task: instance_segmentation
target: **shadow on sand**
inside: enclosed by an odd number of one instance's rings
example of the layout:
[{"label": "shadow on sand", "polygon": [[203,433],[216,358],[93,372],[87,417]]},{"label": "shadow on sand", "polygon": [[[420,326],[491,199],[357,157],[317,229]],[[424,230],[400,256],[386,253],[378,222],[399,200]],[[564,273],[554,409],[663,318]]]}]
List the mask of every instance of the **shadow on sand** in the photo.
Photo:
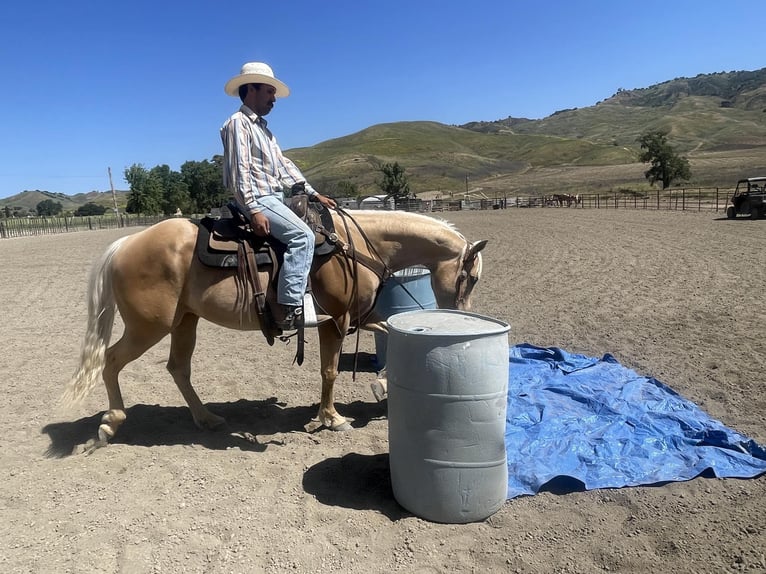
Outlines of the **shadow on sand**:
[{"label": "shadow on sand", "polygon": [[[144,446],[188,445],[193,444],[216,450],[232,448],[262,452],[271,444],[281,444],[280,440],[268,440],[261,442],[256,436],[260,437],[292,432],[314,432],[325,427],[320,427],[307,431],[307,427],[318,425],[315,420],[319,405],[288,407],[273,397],[262,401],[240,400],[233,402],[206,404],[213,413],[225,417],[227,425],[219,431],[205,431],[197,428],[187,407],[137,404],[126,409],[127,419],[111,443]],[[59,422],[46,425],[41,431],[50,437],[50,444],[44,455],[53,458],[62,458],[81,451],[81,447],[96,437],[103,411],[92,416],[69,422]],[[348,404],[337,404],[340,411],[352,420],[351,425],[355,428],[365,427],[371,420],[386,417],[386,402],[376,403],[356,401]],[[252,437],[250,442],[235,435]]]},{"label": "shadow on sand", "polygon": [[339,458],[326,459],[312,466],[304,473],[303,486],[305,492],[313,495],[322,504],[358,510],[376,510],[393,521],[412,515],[396,503],[391,485],[388,454],[366,455],[350,453]]}]

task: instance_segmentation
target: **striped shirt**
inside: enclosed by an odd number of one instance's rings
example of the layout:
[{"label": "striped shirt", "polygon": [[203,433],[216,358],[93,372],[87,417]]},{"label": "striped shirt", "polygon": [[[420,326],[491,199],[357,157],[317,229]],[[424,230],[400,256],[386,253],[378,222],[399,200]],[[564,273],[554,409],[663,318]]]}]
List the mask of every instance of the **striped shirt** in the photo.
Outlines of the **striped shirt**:
[{"label": "striped shirt", "polygon": [[243,104],[239,110],[227,119],[220,131],[222,142],[224,147],[223,184],[233,194],[238,204],[252,214],[259,212],[263,209],[256,200],[260,197],[275,194],[280,195],[296,183],[305,182],[305,190],[310,195],[317,195],[316,191],[311,187],[295,164],[283,155],[275,137],[267,127],[265,120]]}]

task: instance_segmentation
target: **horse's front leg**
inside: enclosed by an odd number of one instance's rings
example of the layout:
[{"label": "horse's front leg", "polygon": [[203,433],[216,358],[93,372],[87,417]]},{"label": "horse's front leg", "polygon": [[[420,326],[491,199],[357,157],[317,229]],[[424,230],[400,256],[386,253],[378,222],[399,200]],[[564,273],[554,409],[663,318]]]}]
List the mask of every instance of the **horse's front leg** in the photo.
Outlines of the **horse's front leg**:
[{"label": "horse's front leg", "polygon": [[334,384],[337,378],[340,355],[343,339],[339,334],[334,322],[328,321],[318,326],[320,341],[320,354],[322,385],[321,400],[318,415],[320,423],[332,430],[339,431],[351,430],[351,426],[346,419],[337,412],[334,405]]}]

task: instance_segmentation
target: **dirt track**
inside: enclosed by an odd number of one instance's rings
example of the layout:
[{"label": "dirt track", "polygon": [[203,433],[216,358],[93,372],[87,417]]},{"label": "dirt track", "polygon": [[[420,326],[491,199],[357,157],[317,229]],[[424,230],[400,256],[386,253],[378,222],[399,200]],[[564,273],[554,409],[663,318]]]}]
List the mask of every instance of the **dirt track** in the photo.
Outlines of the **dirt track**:
[{"label": "dirt track", "polygon": [[[166,340],[124,370],[121,380],[129,415],[114,444],[88,457],[77,453],[95,433],[107,397],[99,387],[74,414],[55,412],[54,404],[76,364],[85,323],[84,289],[89,265],[121,231],[102,231],[0,241],[2,321],[0,427],[0,569],[4,572],[244,573],[263,572],[456,572],[583,573],[607,571],[649,573],[766,572],[766,480],[700,480],[659,486],[540,495],[512,500],[484,523],[440,526],[411,516],[394,502],[388,477],[386,406],[371,395],[373,336],[362,334],[357,382],[350,381],[352,338],[348,342],[337,394],[339,412],[353,419],[354,431],[334,434],[313,423],[319,396],[318,360],[312,339],[304,367],[292,366],[293,347],[267,347],[258,334],[233,332],[201,324],[192,377],[202,399],[229,421],[229,432],[252,433],[259,441],[253,445],[228,434],[197,431],[164,365],[169,345]],[[617,210],[518,209],[444,214],[470,239],[490,239],[473,310],[511,323],[510,343],[527,342],[600,357],[607,352],[638,373],[657,377],[725,423],[763,444],[766,440],[765,346],[766,221],[719,221],[714,214]]]}]

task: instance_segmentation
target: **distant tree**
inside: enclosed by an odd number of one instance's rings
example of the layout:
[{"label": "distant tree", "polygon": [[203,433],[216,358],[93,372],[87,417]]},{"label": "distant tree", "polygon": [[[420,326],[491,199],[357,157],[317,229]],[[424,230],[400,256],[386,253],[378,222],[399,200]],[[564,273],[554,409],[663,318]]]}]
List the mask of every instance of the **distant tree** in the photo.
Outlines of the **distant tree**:
[{"label": "distant tree", "polygon": [[196,161],[187,161],[181,167],[181,176],[187,187],[190,201],[190,213],[207,213],[210,209],[222,206],[228,201],[229,195],[222,182],[222,156],[216,154],[211,161],[205,160],[200,162]]},{"label": "distant tree", "polygon": [[6,219],[11,217],[12,213],[10,207],[7,205],[3,207],[4,216]]},{"label": "distant tree", "polygon": [[151,177],[149,171],[140,164],[134,164],[125,170],[124,176],[130,187],[126,209],[127,213],[156,214],[162,212],[162,199],[163,192],[160,181],[155,177]]},{"label": "distant tree", "polygon": [[391,198],[395,200],[408,198],[410,195],[409,183],[405,174],[405,168],[401,167],[397,162],[392,163],[387,163],[379,165],[378,170],[383,174],[383,178],[377,182],[378,187],[386,194],[386,199]]},{"label": "distant tree", "polygon": [[161,201],[160,205],[162,213],[166,215],[170,215],[175,213],[177,209],[189,212],[190,202],[188,188],[182,177],[181,173],[172,170],[166,165],[160,165],[153,168],[149,171],[149,180],[157,184],[161,191]]},{"label": "distant tree", "polygon": [[58,214],[62,212],[63,208],[62,204],[59,202],[55,202],[49,198],[38,203],[36,207],[37,214],[40,216],[53,216]]},{"label": "distant tree", "polygon": [[97,204],[92,202],[89,202],[77,208],[74,212],[74,216],[82,216],[103,215],[106,211],[106,207]]},{"label": "distant tree", "polygon": [[668,188],[673,182],[690,180],[691,176],[690,166],[687,159],[678,155],[667,141],[667,132],[658,130],[644,132],[638,139],[642,151],[639,155],[639,161],[652,164],[650,169],[645,172],[645,176],[653,186],[656,181],[662,182],[662,189]]}]

